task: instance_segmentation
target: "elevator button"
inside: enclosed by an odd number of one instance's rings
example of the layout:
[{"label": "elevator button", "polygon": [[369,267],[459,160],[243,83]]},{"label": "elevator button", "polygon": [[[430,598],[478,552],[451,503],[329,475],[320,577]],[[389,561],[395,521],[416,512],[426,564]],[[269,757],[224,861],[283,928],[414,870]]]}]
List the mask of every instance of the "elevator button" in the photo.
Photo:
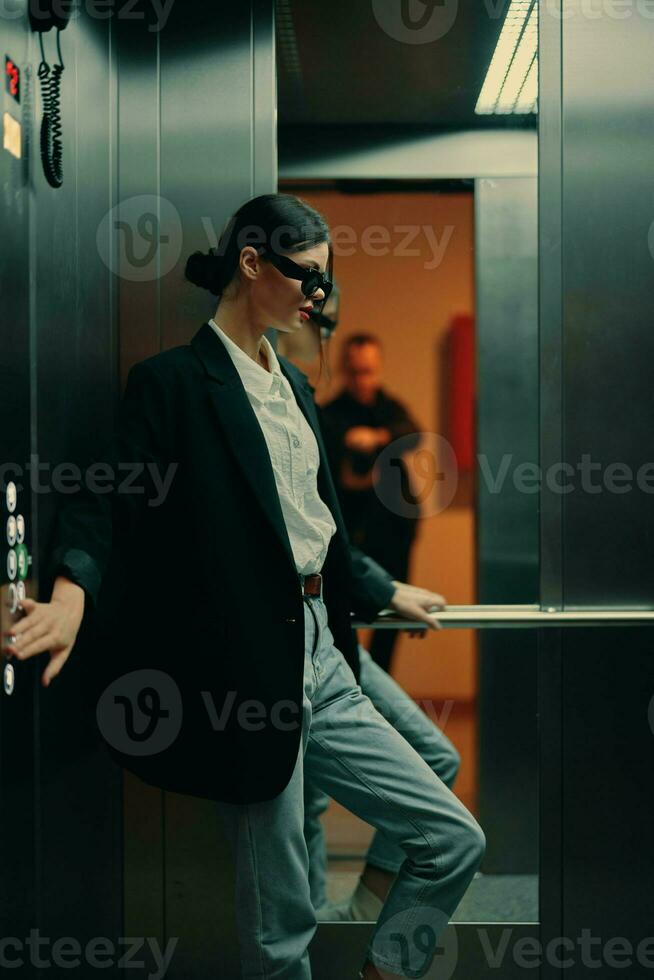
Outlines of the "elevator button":
[{"label": "elevator button", "polygon": [[3,683],[5,694],[11,695],[14,689],[14,669],[12,663],[7,663],[4,668],[3,677]]},{"label": "elevator button", "polygon": [[11,582],[8,587],[7,606],[13,615],[16,611],[18,603],[18,590],[15,582]]},{"label": "elevator button", "polygon": [[18,544],[24,542],[25,532],[25,522],[24,518],[22,514],[18,514],[16,517],[16,530]]},{"label": "elevator button", "polygon": [[15,510],[17,498],[17,493],[15,483],[11,481],[7,484],[6,493],[6,503],[8,511],[11,513]]},{"label": "elevator button", "polygon": [[16,547],[16,555],[19,578],[24,580],[27,577],[29,564],[29,557],[27,547],[23,544],[18,544]]},{"label": "elevator button", "polygon": [[13,581],[16,577],[17,565],[17,556],[15,550],[9,549],[7,556],[7,574],[9,579]]},{"label": "elevator button", "polygon": [[7,530],[6,528],[7,543],[12,547],[15,545],[17,537],[17,523],[16,518],[11,514],[7,520]]},{"label": "elevator button", "polygon": [[25,581],[18,581],[16,584],[16,590],[19,602],[20,601],[25,598],[26,594]]}]

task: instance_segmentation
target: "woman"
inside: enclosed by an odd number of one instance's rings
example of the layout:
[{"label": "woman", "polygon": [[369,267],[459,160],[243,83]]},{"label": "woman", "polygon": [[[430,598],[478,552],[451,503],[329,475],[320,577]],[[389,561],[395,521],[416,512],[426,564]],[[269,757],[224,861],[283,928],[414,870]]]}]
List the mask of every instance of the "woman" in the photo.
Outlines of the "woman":
[{"label": "woman", "polygon": [[[213,251],[189,257],[186,277],[221,298],[213,319],[203,324],[190,342],[138,362],[129,373],[110,459],[104,462],[102,490],[87,481],[60,511],[50,568],[55,584],[51,603],[24,602],[26,617],[14,627],[14,651],[20,659],[47,650],[52,658],[42,680],[47,686],[69,656],[81,618],[80,594],[94,604],[99,724],[114,759],[156,786],[217,800],[237,857],[237,920],[244,977],[309,980],[308,947],[316,927],[308,883],[308,860],[303,834],[302,780],[305,765],[322,789],[394,839],[408,854],[382,912],[361,976],[415,976],[431,956],[440,931],[461,898],[481,859],[485,839],[474,819],[397,732],[376,711],[357,684],[358,656],[351,623],[351,595],[358,596],[354,612],[365,618],[372,607],[354,586],[348,543],[325,454],[310,387],[301,371],[278,361],[264,329],[299,330],[328,295],[332,251],[327,225],[321,215],[292,195],[262,195],[241,206]],[[395,601],[398,612],[434,624],[427,611],[434,599]],[[114,476],[107,494],[107,471]]]}]

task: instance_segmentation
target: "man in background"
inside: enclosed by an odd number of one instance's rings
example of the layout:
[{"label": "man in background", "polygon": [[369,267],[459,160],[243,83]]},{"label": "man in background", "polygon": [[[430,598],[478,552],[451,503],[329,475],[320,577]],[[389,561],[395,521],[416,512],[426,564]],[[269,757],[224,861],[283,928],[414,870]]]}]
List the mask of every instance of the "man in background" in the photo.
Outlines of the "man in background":
[{"label": "man in background", "polygon": [[[407,581],[410,555],[419,515],[417,501],[413,495],[403,454],[417,446],[420,440],[419,427],[401,401],[391,397],[383,387],[382,348],[377,337],[369,333],[359,333],[348,337],[344,344],[341,364],[344,386],[340,394],[322,408],[325,442],[347,529],[353,542],[400,581]],[[369,652],[378,665],[389,672],[397,633],[393,630],[376,630]],[[377,459],[383,448],[399,439],[398,451],[391,464],[375,469]],[[399,475],[400,495],[396,490]],[[384,481],[391,490],[385,492]]]}]

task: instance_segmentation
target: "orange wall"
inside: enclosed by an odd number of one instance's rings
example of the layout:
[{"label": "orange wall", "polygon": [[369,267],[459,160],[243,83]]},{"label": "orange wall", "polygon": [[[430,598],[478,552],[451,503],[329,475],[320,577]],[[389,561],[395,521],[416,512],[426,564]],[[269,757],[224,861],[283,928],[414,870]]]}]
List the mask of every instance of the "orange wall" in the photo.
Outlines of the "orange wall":
[{"label": "orange wall", "polygon": [[[440,414],[441,401],[439,364],[449,324],[455,315],[474,312],[473,199],[472,194],[396,193],[345,195],[335,190],[301,190],[298,195],[324,214],[334,234],[338,226],[348,226],[355,243],[352,255],[345,255],[336,234],[334,272],[341,289],[340,325],[328,348],[332,380],[317,382],[317,371],[308,372],[317,389],[316,398],[321,404],[335,396],[341,386],[338,370],[340,345],[348,335],[365,329],[379,336],[384,350],[385,388],[404,401],[425,432],[446,433]],[[410,581],[443,594],[450,603],[474,603],[474,515],[469,491],[459,496],[445,511],[421,519],[412,555]],[[392,674],[414,698],[449,698],[464,700],[474,697],[476,686],[475,638],[471,631],[444,630],[419,640],[400,634]],[[418,255],[397,254],[406,232],[397,227],[409,225],[420,231],[411,243],[405,243],[404,250],[418,250]],[[435,257],[429,234],[435,236],[436,248],[446,242],[440,261]],[[386,229],[387,243],[383,241],[373,227]],[[371,245],[365,246],[365,235],[373,235]],[[361,632],[361,642],[366,642],[369,631]],[[366,254],[376,250],[386,254]]]}]

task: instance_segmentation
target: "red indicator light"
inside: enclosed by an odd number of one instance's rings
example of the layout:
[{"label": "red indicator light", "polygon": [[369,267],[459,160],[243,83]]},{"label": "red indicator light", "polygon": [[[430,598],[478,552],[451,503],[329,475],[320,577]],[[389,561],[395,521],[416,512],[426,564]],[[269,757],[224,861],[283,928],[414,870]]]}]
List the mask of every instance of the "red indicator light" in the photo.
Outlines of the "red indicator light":
[{"label": "red indicator light", "polygon": [[5,66],[6,88],[9,94],[18,101],[20,101],[20,71],[18,67],[9,56],[5,56]]}]

